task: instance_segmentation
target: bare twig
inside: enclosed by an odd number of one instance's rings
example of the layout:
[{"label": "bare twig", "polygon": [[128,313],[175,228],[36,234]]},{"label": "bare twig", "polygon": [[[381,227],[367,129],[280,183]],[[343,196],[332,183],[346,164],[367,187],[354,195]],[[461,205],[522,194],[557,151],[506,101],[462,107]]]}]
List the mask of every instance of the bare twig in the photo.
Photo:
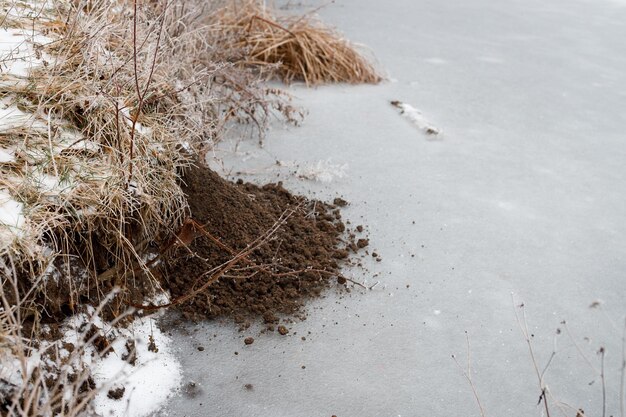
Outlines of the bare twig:
[{"label": "bare twig", "polygon": [[606,417],[606,392],[605,369],[605,348],[601,347],[598,352],[601,357],[601,373],[600,373],[602,393],[602,417]]},{"label": "bare twig", "polygon": [[624,392],[626,388],[626,318],[624,318],[624,326],[622,329],[622,352],[620,372],[619,395],[619,405],[620,417],[624,417],[626,414],[625,410],[626,408],[626,399],[624,398],[626,393]]},{"label": "bare twig", "polygon": [[[515,314],[516,320],[527,344],[534,369],[538,380],[540,392],[539,403],[543,401],[546,414],[546,417],[550,417],[550,414],[548,405],[547,394],[548,390],[544,382],[543,375],[546,371],[540,372],[539,369],[532,345],[525,315],[524,304],[516,305],[515,300],[513,295],[511,295]],[[522,314],[521,319],[517,312],[518,306],[521,310]]]},{"label": "bare twig", "polygon": [[482,417],[486,417],[486,415],[476,388],[471,376],[471,352],[469,334],[465,332],[466,337],[467,349],[467,367],[468,368],[464,369],[457,360],[454,354],[452,358],[468,382],[472,390],[475,399],[477,403]]}]

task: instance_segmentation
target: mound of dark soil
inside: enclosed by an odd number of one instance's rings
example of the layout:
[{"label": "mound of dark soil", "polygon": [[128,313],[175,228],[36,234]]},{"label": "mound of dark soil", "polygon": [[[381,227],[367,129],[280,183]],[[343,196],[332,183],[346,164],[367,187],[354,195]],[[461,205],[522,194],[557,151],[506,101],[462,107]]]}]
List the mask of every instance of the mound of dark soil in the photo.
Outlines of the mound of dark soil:
[{"label": "mound of dark soil", "polygon": [[343,246],[342,236],[345,229],[337,206],[295,196],[283,188],[280,183],[261,187],[240,181],[236,184],[226,181],[207,168],[194,166],[185,172],[183,189],[188,197],[192,218],[219,243],[205,233],[198,235],[187,247],[179,247],[164,266],[163,276],[165,287],[170,289],[174,301],[206,283],[206,272],[212,268],[227,262],[270,229],[285,213],[291,213],[282,226],[262,245],[250,253],[205,290],[178,306],[188,318],[213,318],[221,316],[231,316],[240,323],[250,316],[262,316],[267,323],[277,322],[276,313],[292,314],[298,311],[304,300],[309,297],[319,296],[322,290],[339,277],[339,261],[348,256],[348,251],[339,247]]}]

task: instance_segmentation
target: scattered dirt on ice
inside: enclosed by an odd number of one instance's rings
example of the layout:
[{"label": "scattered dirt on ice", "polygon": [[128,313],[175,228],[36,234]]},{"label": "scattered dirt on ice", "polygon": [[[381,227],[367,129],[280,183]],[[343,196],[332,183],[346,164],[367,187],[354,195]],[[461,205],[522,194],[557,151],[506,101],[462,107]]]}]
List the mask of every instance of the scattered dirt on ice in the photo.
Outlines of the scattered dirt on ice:
[{"label": "scattered dirt on ice", "polygon": [[200,235],[187,247],[179,247],[165,264],[163,270],[164,286],[171,290],[172,300],[185,295],[204,284],[197,279],[208,270],[226,262],[273,226],[286,211],[293,210],[292,214],[270,239],[222,277],[192,299],[178,306],[186,318],[197,319],[230,316],[243,327],[249,326],[249,317],[262,317],[269,330],[273,329],[279,314],[297,315],[305,299],[319,296],[326,287],[338,282],[340,263],[349,256],[347,247],[354,246],[354,235],[346,236],[346,243],[342,238],[346,229],[337,206],[346,204],[343,200],[330,204],[295,196],[282,187],[280,183],[260,187],[240,180],[236,184],[225,180],[206,167],[193,167],[184,172],[183,189],[188,197],[192,218],[221,243],[217,243],[206,236]]},{"label": "scattered dirt on ice", "polygon": [[108,391],[107,396],[109,399],[118,400],[122,398],[125,392],[125,387],[116,387],[118,388],[111,389]]}]

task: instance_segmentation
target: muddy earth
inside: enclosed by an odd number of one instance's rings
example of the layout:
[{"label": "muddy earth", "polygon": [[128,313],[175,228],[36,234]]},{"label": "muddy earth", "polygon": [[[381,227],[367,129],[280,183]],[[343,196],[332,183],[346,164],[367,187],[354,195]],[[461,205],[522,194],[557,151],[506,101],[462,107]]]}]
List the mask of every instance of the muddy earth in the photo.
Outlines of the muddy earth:
[{"label": "muddy earth", "polygon": [[251,317],[262,317],[269,330],[273,330],[280,314],[298,315],[301,307],[307,298],[319,296],[323,290],[331,285],[346,285],[346,279],[339,273],[340,265],[353,253],[365,247],[367,243],[360,241],[355,244],[355,236],[346,232],[338,207],[346,204],[340,199],[331,204],[295,196],[282,187],[281,183],[259,186],[241,181],[234,183],[226,181],[208,168],[196,166],[188,169],[183,176],[183,189],[188,197],[192,219],[203,228],[190,243],[176,248],[162,268],[163,286],[171,291],[172,300],[176,300],[203,286],[209,277],[206,271],[228,262],[251,246],[274,227],[275,232],[204,290],[177,306],[185,317],[193,320],[229,316],[241,325],[248,325]]}]

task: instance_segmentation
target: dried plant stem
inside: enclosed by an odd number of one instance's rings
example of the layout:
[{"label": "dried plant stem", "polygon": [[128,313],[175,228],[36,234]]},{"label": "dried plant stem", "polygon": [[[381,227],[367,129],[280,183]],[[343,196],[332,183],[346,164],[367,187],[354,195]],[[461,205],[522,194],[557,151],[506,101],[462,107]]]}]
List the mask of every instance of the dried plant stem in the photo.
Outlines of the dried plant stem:
[{"label": "dried plant stem", "polygon": [[465,332],[466,337],[467,351],[467,368],[465,369],[461,366],[457,359],[455,355],[452,355],[452,358],[457,366],[459,368],[471,387],[473,394],[478,406],[480,411],[481,417],[486,417],[486,414],[482,405],[476,388],[473,382],[471,374],[471,352],[469,334]]},{"label": "dried plant stem", "polygon": [[622,352],[620,372],[619,395],[619,405],[620,417],[626,417],[626,398],[624,398],[626,394],[625,389],[626,391],[626,318],[624,318],[624,326],[622,329]]},{"label": "dried plant stem", "polygon": [[569,339],[573,343],[579,354],[583,359],[588,366],[592,369],[595,374],[600,374],[600,370],[596,368],[596,367],[591,361],[585,354],[580,346],[574,337],[567,323],[564,319],[561,323],[565,329]]},{"label": "dried plant stem", "polygon": [[600,373],[602,393],[602,417],[606,417],[606,392],[605,369],[605,351],[604,347],[600,347],[599,353],[601,357],[601,373]]},{"label": "dried plant stem", "polygon": [[[531,359],[538,381],[540,392],[539,402],[543,401],[546,414],[546,417],[550,417],[550,413],[547,398],[548,390],[544,382],[543,375],[546,371],[540,372],[535,356],[531,341],[523,303],[517,306],[513,294],[512,299],[515,316],[519,327],[523,335],[528,347]],[[517,311],[518,306],[521,310],[521,318]]]},{"label": "dried plant stem", "polygon": [[147,81],[142,92],[139,81],[137,41],[137,0],[133,0],[133,57],[134,77],[138,104],[135,112],[131,117],[132,125],[130,135],[130,148],[129,155],[130,161],[128,183],[132,182],[133,174],[134,145],[137,123],[143,109],[146,95],[149,90],[155,70],[164,25],[163,22],[163,17],[169,3],[165,4],[163,13],[159,21],[159,29],[155,45],[155,49],[152,60]]}]

